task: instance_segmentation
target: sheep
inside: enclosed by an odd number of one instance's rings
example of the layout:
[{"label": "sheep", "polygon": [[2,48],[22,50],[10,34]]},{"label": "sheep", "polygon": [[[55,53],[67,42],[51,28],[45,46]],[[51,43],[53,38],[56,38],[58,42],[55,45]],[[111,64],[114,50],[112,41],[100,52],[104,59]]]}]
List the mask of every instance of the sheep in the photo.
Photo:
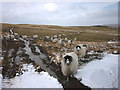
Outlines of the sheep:
[{"label": "sheep", "polygon": [[71,53],[67,53],[64,57],[64,58],[61,62],[61,70],[64,76],[67,77],[67,82],[69,78],[72,74],[72,76],[77,73],[78,65],[78,56],[73,52],[69,52]]},{"label": "sheep", "polygon": [[52,37],[56,38],[59,36],[55,35]]},{"label": "sheep", "polygon": [[77,35],[80,35],[80,32],[78,32]]},{"label": "sheep", "polygon": [[74,52],[78,55],[78,58],[81,58],[85,56],[86,55],[87,45],[79,44],[74,48]]},{"label": "sheep", "polygon": [[58,37],[61,37],[61,34],[59,34]]},{"label": "sheep", "polygon": [[15,36],[18,36],[18,33],[14,33]]},{"label": "sheep", "polygon": [[38,35],[33,35],[32,37],[35,39],[39,38],[38,37]]},{"label": "sheep", "polygon": [[74,41],[78,40],[76,39],[78,38],[74,38]]},{"label": "sheep", "polygon": [[63,39],[65,40],[66,43],[68,39],[67,38]]},{"label": "sheep", "polygon": [[48,36],[44,36],[44,41],[50,41],[50,37]]},{"label": "sheep", "polygon": [[75,43],[71,40],[68,40],[68,43],[70,46]]},{"label": "sheep", "polygon": [[27,35],[22,35],[23,40],[24,39],[27,39]]},{"label": "sheep", "polygon": [[56,38],[51,41],[54,43],[55,43],[59,40]]}]

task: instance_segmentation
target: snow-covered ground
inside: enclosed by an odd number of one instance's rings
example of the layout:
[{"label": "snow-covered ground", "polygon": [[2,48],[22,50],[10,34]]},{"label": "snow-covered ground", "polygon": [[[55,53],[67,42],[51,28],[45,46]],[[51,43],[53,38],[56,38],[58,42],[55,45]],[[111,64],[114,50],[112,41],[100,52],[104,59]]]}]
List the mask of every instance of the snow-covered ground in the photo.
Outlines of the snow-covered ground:
[{"label": "snow-covered ground", "polygon": [[63,88],[61,84],[59,83],[57,79],[51,76],[46,72],[43,71],[39,73],[37,72],[35,72],[35,67],[34,69],[33,65],[29,64],[31,65],[24,64],[23,68],[24,67],[22,70],[23,70],[23,74],[19,76],[14,77],[16,78],[8,79],[4,79],[3,82],[3,86],[1,87],[6,88]]},{"label": "snow-covered ground", "polygon": [[114,42],[110,41],[106,43],[112,44],[110,43],[117,43],[119,42]]},{"label": "snow-covered ground", "polygon": [[2,89],[2,74],[0,74],[0,90]]},{"label": "snow-covered ground", "polygon": [[92,61],[83,66],[82,68],[78,69],[76,76],[75,74],[74,76],[79,79],[82,78],[81,84],[82,82],[83,84],[92,88],[118,88],[118,55],[108,54],[106,54],[104,58],[102,60],[98,60]]}]

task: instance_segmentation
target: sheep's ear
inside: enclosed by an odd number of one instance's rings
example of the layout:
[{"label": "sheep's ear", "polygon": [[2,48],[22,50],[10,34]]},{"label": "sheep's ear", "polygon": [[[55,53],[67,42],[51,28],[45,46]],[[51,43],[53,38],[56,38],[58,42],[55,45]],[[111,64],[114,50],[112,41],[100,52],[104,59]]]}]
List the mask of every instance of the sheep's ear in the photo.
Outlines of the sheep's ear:
[{"label": "sheep's ear", "polygon": [[64,59],[65,61],[68,56],[67,54],[65,57],[64,55]]},{"label": "sheep's ear", "polygon": [[70,60],[72,63],[73,58],[74,57],[70,56]]}]

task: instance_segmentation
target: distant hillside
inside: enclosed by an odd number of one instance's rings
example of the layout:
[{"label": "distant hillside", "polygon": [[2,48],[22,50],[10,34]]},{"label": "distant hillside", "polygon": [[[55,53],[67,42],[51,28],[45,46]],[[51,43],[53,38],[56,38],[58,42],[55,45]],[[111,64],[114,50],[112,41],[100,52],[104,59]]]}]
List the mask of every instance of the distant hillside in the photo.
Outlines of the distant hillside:
[{"label": "distant hillside", "polygon": [[118,34],[118,30],[115,28],[110,28],[106,26],[98,26],[100,25],[94,26],[65,26],[49,25],[41,25],[25,24],[9,24],[3,23],[2,26],[2,32],[9,32],[10,29],[13,28],[13,31],[22,35],[27,35],[31,36],[36,34],[37,36],[38,34],[39,38],[41,38],[46,35],[51,36],[60,34],[62,34],[60,35],[65,34],[65,38],[66,37],[69,39],[75,40],[73,39],[76,38],[80,41],[102,41],[117,40]]},{"label": "distant hillside", "polygon": [[[103,26],[107,26],[111,28],[118,28],[118,24],[107,24]],[[120,23],[119,26],[120,28]]]}]

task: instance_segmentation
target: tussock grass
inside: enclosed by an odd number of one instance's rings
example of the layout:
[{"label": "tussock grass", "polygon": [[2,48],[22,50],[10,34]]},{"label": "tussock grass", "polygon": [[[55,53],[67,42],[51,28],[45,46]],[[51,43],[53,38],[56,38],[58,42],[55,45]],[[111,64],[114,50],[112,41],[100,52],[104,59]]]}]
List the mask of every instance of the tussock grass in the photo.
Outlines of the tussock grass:
[{"label": "tussock grass", "polygon": [[[65,38],[66,36],[69,40],[70,39],[74,40],[72,39],[77,38],[78,41],[102,41],[117,40],[118,37],[117,34],[118,33],[117,29],[111,28],[104,26],[97,27],[95,26],[64,26],[48,25],[40,25],[24,24],[7,24],[3,23],[2,26],[2,31],[4,32],[8,32],[10,28],[14,27],[13,28],[14,32],[16,32],[22,35],[27,35],[31,36],[36,34],[37,36],[38,34],[39,38],[41,38],[45,35],[52,36],[58,34],[65,34]],[[70,37],[70,32],[73,35],[71,36]],[[76,33],[81,32],[79,35]],[[115,33],[116,35],[114,35]]]}]

